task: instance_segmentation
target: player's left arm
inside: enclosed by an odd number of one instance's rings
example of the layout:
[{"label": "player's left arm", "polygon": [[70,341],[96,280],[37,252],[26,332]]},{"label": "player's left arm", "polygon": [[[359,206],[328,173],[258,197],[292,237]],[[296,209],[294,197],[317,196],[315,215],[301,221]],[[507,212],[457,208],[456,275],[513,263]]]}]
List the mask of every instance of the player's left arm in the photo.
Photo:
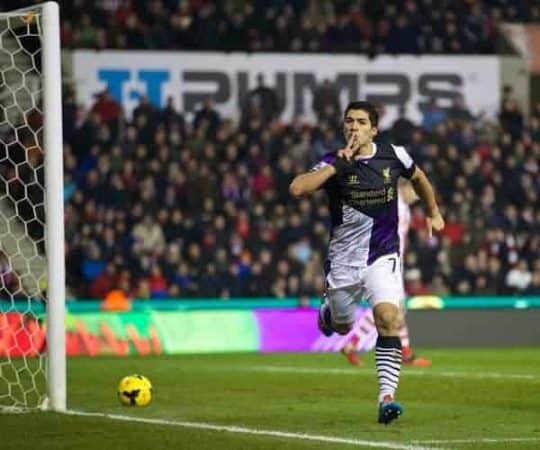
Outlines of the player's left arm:
[{"label": "player's left arm", "polygon": [[426,219],[429,237],[431,237],[433,229],[436,231],[441,231],[444,227],[444,220],[437,204],[433,188],[425,173],[417,166],[416,166],[410,180],[416,193],[424,203],[426,205],[427,215]]}]

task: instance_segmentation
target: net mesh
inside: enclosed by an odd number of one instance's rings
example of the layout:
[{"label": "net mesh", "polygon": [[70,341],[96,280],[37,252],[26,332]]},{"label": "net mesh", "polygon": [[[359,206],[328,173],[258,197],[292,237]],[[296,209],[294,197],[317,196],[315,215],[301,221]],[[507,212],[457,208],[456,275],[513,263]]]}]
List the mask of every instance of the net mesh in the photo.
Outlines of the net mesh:
[{"label": "net mesh", "polygon": [[43,131],[42,108],[41,46],[41,27],[39,9],[33,11],[23,11],[0,14],[0,408],[36,408],[43,405],[46,391],[45,348],[45,328],[42,323],[46,293],[44,156],[42,145]]}]

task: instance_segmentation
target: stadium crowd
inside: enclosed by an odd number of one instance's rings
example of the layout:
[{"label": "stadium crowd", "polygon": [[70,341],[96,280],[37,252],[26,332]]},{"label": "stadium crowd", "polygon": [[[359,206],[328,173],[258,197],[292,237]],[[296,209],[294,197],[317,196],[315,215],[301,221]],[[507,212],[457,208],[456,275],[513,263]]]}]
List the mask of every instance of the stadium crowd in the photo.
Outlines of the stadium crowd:
[{"label": "stadium crowd", "polygon": [[335,52],[360,52],[374,56],[381,53],[434,54],[492,54],[501,50],[503,40],[498,26],[502,22],[527,22],[540,20],[540,7],[535,0],[517,0],[510,2],[502,0],[394,0],[382,2],[359,0],[354,1],[284,0],[227,0],[220,2],[201,0],[76,0],[63,3],[62,41],[65,48],[129,49],[251,51]]},{"label": "stadium crowd", "polygon": [[[164,109],[156,109],[144,96],[129,118],[108,92],[101,93],[90,110],[76,104],[73,93],[66,92],[63,109],[65,153],[66,249],[68,286],[72,296],[100,298],[116,286],[137,298],[179,297],[318,296],[323,290],[322,261],[326,251],[329,212],[322,191],[312,199],[292,200],[287,188],[294,175],[309,168],[320,156],[343,145],[340,128],[341,106],[333,85],[327,80],[315,90],[313,108],[319,122],[311,126],[298,119],[286,124],[279,120],[281,106],[275,92],[261,83],[252,93],[255,101],[245,101],[239,123],[217,113],[210,101],[204,102],[193,117],[181,114],[170,99]],[[424,110],[421,124],[408,120],[404,111],[390,129],[382,130],[378,138],[404,144],[435,185],[446,222],[442,235],[427,239],[421,206],[413,206],[409,249],[405,257],[405,278],[408,294],[540,294],[540,172],[540,104],[526,121],[508,87],[505,91],[497,120],[473,116],[459,98],[451,108],[443,109],[434,103]],[[285,0],[266,1],[140,0],[74,0],[63,5],[63,47],[132,49],[139,48],[212,50],[289,51],[388,53],[495,53],[498,21],[540,21],[540,7],[534,1],[448,1],[414,0],[385,2]],[[20,127],[10,139],[0,171],[31,236],[43,245],[42,199],[28,202],[32,189],[43,184],[40,158],[18,145],[27,141],[26,149],[37,148],[34,137],[41,124],[40,116],[26,116],[27,138]],[[2,288],[13,292],[18,282],[0,258]]]},{"label": "stadium crowd", "polygon": [[[326,250],[329,212],[322,191],[312,199],[293,200],[288,193],[289,182],[296,173],[306,170],[323,154],[342,145],[338,112],[311,126],[298,120],[288,123],[269,121],[255,111],[237,125],[217,112],[207,100],[190,121],[176,110],[171,99],[163,110],[155,109],[144,96],[129,119],[108,93],[102,93],[88,112],[76,104],[70,94],[64,101],[66,228],[68,285],[76,297],[102,297],[111,289],[118,286],[137,298],[182,297],[317,296],[323,291],[322,261]],[[495,122],[473,116],[460,101],[450,109],[426,108],[421,125],[402,117],[390,129],[381,131],[379,138],[406,144],[412,155],[434,182],[447,223],[442,235],[428,239],[424,227],[424,215],[421,206],[413,206],[409,249],[405,259],[405,280],[409,294],[540,294],[540,212],[537,207],[540,193],[540,104],[528,121],[517,108],[510,89],[505,94],[499,118]]]}]

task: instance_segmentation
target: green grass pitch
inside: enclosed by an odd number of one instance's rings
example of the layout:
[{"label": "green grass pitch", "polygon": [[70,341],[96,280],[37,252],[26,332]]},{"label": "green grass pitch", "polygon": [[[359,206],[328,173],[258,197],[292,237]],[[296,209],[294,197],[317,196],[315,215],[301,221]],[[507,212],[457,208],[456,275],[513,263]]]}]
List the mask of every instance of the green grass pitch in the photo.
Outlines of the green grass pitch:
[{"label": "green grass pitch", "polygon": [[[403,368],[398,398],[405,407],[405,415],[389,426],[376,424],[376,380],[372,354],[366,357],[368,364],[364,369],[350,366],[340,354],[233,354],[114,358],[73,358],[68,360],[68,408],[75,411],[111,414],[115,417],[70,415],[52,413],[0,414],[1,450],[40,449],[114,450],[203,449],[322,449],[365,448],[426,449],[540,449],[540,348],[510,349],[426,350],[422,354],[433,359],[434,367],[423,369]],[[121,407],[116,398],[116,386],[121,376],[138,372],[149,377],[154,385],[154,402],[147,408]],[[124,415],[145,421],[123,420]],[[225,427],[210,429],[207,424]]]}]

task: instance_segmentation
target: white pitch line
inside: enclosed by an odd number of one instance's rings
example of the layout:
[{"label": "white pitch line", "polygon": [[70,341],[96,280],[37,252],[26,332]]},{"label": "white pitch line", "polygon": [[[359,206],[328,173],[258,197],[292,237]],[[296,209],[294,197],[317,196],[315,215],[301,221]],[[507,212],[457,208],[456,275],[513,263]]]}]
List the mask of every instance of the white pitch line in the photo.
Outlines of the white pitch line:
[{"label": "white pitch line", "polygon": [[[422,370],[409,370],[403,372],[404,376],[426,376],[460,378],[466,378],[483,379],[487,378],[498,379],[511,379],[533,381],[540,381],[540,377],[537,377],[531,374],[523,374],[483,372],[468,372],[446,371],[437,371],[436,369]],[[372,371],[356,369],[332,368],[298,367],[290,366],[254,366],[240,369],[245,371],[266,372],[297,373],[316,374],[331,374],[354,375],[373,375]]]},{"label": "white pitch line", "polygon": [[424,445],[427,444],[471,444],[484,443],[523,442],[536,442],[540,441],[540,437],[538,438],[502,438],[487,438],[467,439],[445,440],[412,440],[411,443]]},{"label": "white pitch line", "polygon": [[210,430],[215,431],[225,431],[225,432],[293,439],[309,441],[314,441],[330,443],[345,444],[356,446],[402,450],[444,450],[440,447],[435,448],[423,446],[415,444],[407,444],[395,442],[373,441],[318,435],[313,435],[305,433],[298,433],[246,428],[247,427],[218,425],[206,423],[190,422],[161,419],[155,419],[112,414],[68,410],[64,413],[71,415],[79,416],[104,418],[113,420],[179,427]]}]

